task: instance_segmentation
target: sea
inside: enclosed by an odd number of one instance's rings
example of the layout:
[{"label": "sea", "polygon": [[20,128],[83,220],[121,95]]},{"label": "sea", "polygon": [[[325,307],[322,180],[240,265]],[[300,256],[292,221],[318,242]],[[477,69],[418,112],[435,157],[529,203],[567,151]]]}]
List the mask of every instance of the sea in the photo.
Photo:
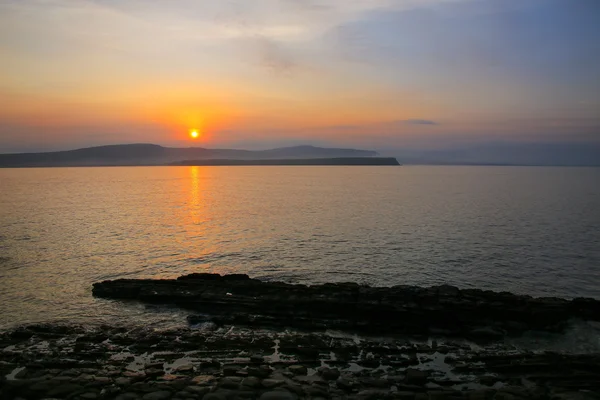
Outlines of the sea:
[{"label": "sea", "polygon": [[600,168],[473,166],[230,166],[209,167],[185,166],[179,167],[109,167],[0,169],[0,328],[5,329],[28,323],[63,322],[82,324],[134,324],[165,326],[184,324],[187,313],[174,309],[93,298],[92,283],[119,278],[173,278],[194,272],[245,273],[260,280],[310,284],[347,281],[378,286],[405,285],[429,286],[443,284],[539,296],[600,298]]}]

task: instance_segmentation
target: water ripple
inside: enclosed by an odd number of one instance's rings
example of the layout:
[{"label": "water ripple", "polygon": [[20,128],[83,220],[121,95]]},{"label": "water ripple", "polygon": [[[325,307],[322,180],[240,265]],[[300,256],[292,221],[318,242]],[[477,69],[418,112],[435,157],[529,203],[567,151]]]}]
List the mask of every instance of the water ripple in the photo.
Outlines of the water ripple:
[{"label": "water ripple", "polygon": [[572,168],[414,167],[390,168],[277,168],[159,167],[155,168],[87,168],[0,170],[3,186],[0,195],[0,326],[60,319],[83,323],[133,320],[157,324],[182,317],[176,312],[160,312],[137,305],[93,299],[90,288],[93,282],[126,277],[169,278],[191,272],[244,273],[263,279],[311,284],[348,281],[384,286],[403,284],[427,286],[443,283],[541,296],[600,297],[600,169]]}]

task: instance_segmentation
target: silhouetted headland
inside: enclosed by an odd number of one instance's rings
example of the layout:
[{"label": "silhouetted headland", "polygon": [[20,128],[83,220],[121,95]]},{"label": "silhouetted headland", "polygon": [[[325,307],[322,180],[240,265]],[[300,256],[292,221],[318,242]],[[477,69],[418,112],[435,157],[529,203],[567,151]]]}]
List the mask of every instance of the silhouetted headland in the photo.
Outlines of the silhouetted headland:
[{"label": "silhouetted headland", "polygon": [[297,159],[260,159],[244,160],[222,159],[192,160],[177,162],[168,165],[191,166],[387,166],[397,166],[401,164],[395,158],[389,157],[343,157],[341,158],[319,158]]},{"label": "silhouetted headland", "polygon": [[[197,147],[183,148],[170,148],[152,144],[131,144],[127,145],[114,145],[94,147],[66,151],[35,153],[0,154],[0,167],[46,167],[69,166],[124,166],[147,165],[167,165],[175,163],[183,163],[180,165],[271,165],[275,161],[282,165],[398,165],[397,160],[387,158],[373,161],[361,160],[375,158],[377,152],[366,150],[316,147],[312,146],[298,146],[256,151],[228,149],[210,149]],[[320,164],[313,164],[309,159],[321,159]],[[295,160],[296,164],[287,164],[288,160]],[[266,163],[258,160],[271,160],[271,164]],[[247,160],[246,164],[240,163],[239,160]],[[324,161],[331,158],[336,161]],[[391,164],[391,160],[395,160],[395,164]]]}]

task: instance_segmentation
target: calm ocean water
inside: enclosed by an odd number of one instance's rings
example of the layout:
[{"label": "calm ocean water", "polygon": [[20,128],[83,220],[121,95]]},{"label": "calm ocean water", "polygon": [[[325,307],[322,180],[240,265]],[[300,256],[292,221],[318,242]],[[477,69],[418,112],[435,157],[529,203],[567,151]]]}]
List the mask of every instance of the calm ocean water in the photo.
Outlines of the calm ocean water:
[{"label": "calm ocean water", "polygon": [[0,329],[28,322],[55,321],[90,323],[136,321],[142,323],[181,320],[184,313],[95,299],[90,295],[92,282],[123,277],[168,278],[192,272],[245,273],[261,279],[308,283],[351,281],[382,286],[399,284],[432,285],[447,283],[458,286],[510,291],[537,296],[600,297],[600,168],[468,167],[159,167],[19,169],[0,169]]}]

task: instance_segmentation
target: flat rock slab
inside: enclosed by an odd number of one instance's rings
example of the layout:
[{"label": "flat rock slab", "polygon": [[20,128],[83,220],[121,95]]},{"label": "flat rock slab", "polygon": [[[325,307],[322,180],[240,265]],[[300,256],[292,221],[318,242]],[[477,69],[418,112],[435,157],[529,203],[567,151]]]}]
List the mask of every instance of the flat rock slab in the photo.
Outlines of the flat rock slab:
[{"label": "flat rock slab", "polygon": [[372,287],[349,283],[326,284],[310,286],[277,282],[263,282],[243,274],[223,275],[202,273],[183,276],[176,279],[157,280],[141,279],[123,279],[99,282],[93,285],[93,296],[105,298],[134,300],[157,304],[171,304],[203,314],[189,317],[191,323],[206,322],[208,313],[210,321],[224,325],[241,325],[257,327],[281,326],[312,330],[334,329],[372,333],[434,334],[484,340],[496,340],[506,335],[517,334],[530,330],[561,331],[570,318],[600,321],[600,301],[584,298],[569,300],[557,298],[543,298],[474,289],[461,289],[446,285],[424,288],[413,286]]}]

